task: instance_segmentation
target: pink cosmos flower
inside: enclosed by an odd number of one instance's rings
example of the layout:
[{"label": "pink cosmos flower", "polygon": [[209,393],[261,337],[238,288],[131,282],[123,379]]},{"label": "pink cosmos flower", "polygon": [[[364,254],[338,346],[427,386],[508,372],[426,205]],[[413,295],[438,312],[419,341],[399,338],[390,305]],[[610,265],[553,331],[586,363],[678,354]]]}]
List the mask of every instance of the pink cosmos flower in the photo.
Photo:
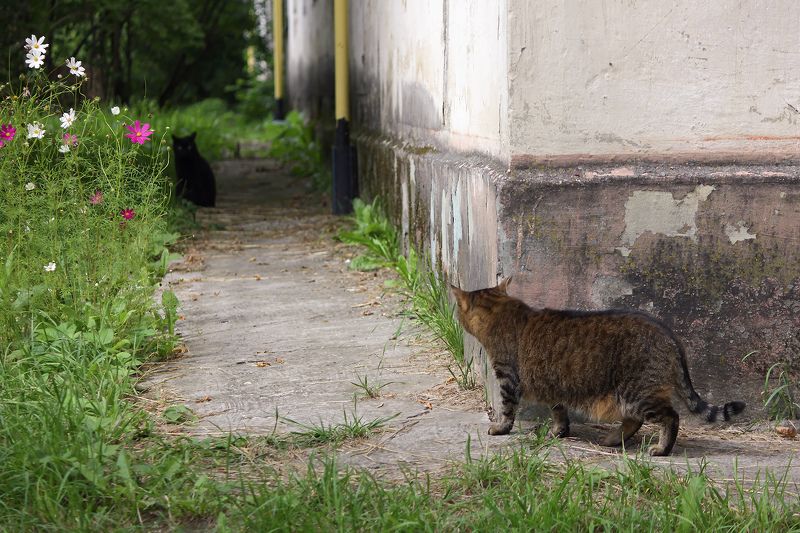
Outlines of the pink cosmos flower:
[{"label": "pink cosmos flower", "polygon": [[142,125],[139,120],[136,120],[133,125],[125,126],[131,133],[124,135],[130,139],[132,143],[140,144],[144,144],[145,141],[149,140],[148,137],[154,133],[154,130],[149,129],[149,123],[145,123]]},{"label": "pink cosmos flower", "polygon": [[12,124],[4,124],[0,125],[0,139],[7,142],[12,140],[15,136],[16,132],[16,128],[14,128]]},{"label": "pink cosmos flower", "polygon": [[62,144],[68,146],[77,146],[78,142],[77,137],[75,134],[64,133],[62,140]]},{"label": "pink cosmos flower", "polygon": [[98,190],[96,190],[89,200],[92,205],[97,205],[102,203],[103,201],[103,195],[102,191]]},{"label": "pink cosmos flower", "polygon": [[132,220],[135,216],[135,211],[132,209],[125,209],[121,210],[120,215],[126,220]]},{"label": "pink cosmos flower", "polygon": [[6,144],[10,142],[14,138],[16,133],[16,129],[10,124],[0,124],[0,147],[2,147]]}]

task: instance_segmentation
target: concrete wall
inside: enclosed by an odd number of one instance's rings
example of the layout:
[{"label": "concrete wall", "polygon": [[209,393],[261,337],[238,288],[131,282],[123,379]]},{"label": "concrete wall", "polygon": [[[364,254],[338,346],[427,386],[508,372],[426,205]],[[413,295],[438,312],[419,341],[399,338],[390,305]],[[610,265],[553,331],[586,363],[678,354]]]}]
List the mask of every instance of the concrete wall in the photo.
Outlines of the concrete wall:
[{"label": "concrete wall", "polygon": [[685,165],[681,166],[633,165],[625,167],[595,167],[578,171],[574,168],[519,172],[498,186],[501,273],[515,275],[509,292],[536,307],[591,309],[606,308],[642,309],[665,320],[685,343],[695,385],[702,395],[716,402],[741,396],[751,402],[753,411],[758,413],[763,377],[771,364],[781,361],[795,367],[800,361],[800,265],[800,167]]},{"label": "concrete wall", "polygon": [[393,136],[411,144],[445,146],[462,151],[476,151],[497,157],[508,156],[506,3],[474,0],[456,2],[419,0],[395,1],[366,0],[350,3],[351,47],[350,59],[353,125],[355,129]]},{"label": "concrete wall", "polygon": [[796,157],[800,148],[800,38],[800,3],[790,0],[766,2],[727,0],[700,2],[689,0],[588,0],[568,2],[557,0],[509,0],[510,111],[512,151],[517,165],[553,161],[566,164],[611,156],[686,159],[758,159],[766,162],[787,156]]},{"label": "concrete wall", "polygon": [[326,0],[286,0],[285,8],[287,29],[286,34],[286,95],[290,109],[302,110],[308,118],[333,122],[334,108],[334,71],[333,2]]}]

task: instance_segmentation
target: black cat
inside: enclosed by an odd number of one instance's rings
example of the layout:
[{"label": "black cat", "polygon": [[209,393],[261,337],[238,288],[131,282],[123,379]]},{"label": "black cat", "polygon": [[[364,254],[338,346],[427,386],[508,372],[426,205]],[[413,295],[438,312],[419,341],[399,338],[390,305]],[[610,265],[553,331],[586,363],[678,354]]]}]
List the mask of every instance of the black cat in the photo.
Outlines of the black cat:
[{"label": "black cat", "polygon": [[173,135],[173,146],[175,155],[176,181],[176,193],[178,197],[182,197],[199,206],[211,207],[215,206],[216,190],[214,174],[209,164],[199,153],[195,142],[196,132],[186,137],[178,137]]}]

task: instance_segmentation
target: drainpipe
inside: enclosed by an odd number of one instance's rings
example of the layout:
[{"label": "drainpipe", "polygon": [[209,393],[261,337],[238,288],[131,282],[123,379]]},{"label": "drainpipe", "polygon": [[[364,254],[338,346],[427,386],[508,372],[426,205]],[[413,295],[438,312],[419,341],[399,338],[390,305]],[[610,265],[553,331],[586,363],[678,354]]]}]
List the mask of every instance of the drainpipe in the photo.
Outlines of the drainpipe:
[{"label": "drainpipe", "polygon": [[273,52],[274,74],[275,120],[284,120],[286,112],[284,96],[284,74],[285,70],[284,63],[284,27],[283,0],[273,0],[273,40],[274,48]]},{"label": "drainpipe", "polygon": [[355,147],[350,145],[349,130],[349,76],[348,53],[348,0],[334,0],[335,74],[335,113],[336,123],[335,140],[333,150],[333,189],[332,208],[333,214],[346,214],[352,212],[352,201],[358,194],[357,171],[356,167],[357,161]]}]

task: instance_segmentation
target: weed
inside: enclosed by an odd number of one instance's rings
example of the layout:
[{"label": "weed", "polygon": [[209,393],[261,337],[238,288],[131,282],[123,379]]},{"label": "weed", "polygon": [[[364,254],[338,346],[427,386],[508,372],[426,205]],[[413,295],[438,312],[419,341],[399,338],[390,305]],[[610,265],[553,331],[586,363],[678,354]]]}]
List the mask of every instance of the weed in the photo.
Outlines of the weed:
[{"label": "weed", "polygon": [[386,267],[394,267],[399,255],[398,238],[394,225],[390,222],[377,198],[370,204],[365,203],[360,199],[356,198],[353,202],[354,213],[351,219],[355,226],[352,230],[339,232],[337,238],[342,242],[349,244],[363,246],[367,252],[358,256],[351,261],[350,268],[354,270],[365,271],[375,270]]},{"label": "weed", "polygon": [[399,252],[397,231],[384,212],[379,198],[368,204],[359,199],[353,200],[354,214],[351,218],[354,225],[352,229],[339,232],[338,239],[343,242],[363,247],[367,251],[351,261],[350,268],[358,270],[371,270],[387,267],[392,268],[398,275],[401,285],[400,290],[405,295],[408,306],[405,313],[427,327],[435,339],[443,342],[454,359],[448,370],[463,390],[477,387],[476,375],[472,366],[472,360],[465,357],[463,329],[458,322],[449,299],[449,291],[443,275],[431,269],[423,272],[419,256],[411,246],[407,257]]},{"label": "weed", "polygon": [[797,400],[795,393],[797,384],[791,380],[791,375],[787,363],[783,362],[779,362],[772,365],[766,372],[762,394],[764,401],[764,406],[768,413],[771,419],[797,419],[800,415],[800,401]]},{"label": "weed", "polygon": [[356,376],[357,382],[350,382],[359,389],[362,397],[371,398],[376,398],[380,397],[383,388],[393,383],[394,382],[370,382],[367,375],[362,376],[358,374]]},{"label": "weed", "polygon": [[[765,409],[772,420],[793,419],[800,417],[800,402],[796,398],[797,383],[792,380],[792,374],[787,362],[777,362],[769,367],[765,375],[761,395],[763,399]],[[756,351],[751,351],[742,358],[743,362],[756,353]]]},{"label": "weed", "polygon": [[163,419],[169,423],[174,424],[190,424],[196,422],[198,418],[192,411],[192,410],[185,405],[174,405],[167,408],[162,415]]},{"label": "weed", "polygon": [[398,415],[382,417],[369,421],[364,421],[363,417],[353,413],[349,416],[344,412],[344,422],[326,425],[322,420],[317,424],[303,424],[284,417],[284,420],[293,424],[302,430],[290,432],[289,442],[301,447],[308,447],[329,444],[337,445],[346,440],[364,438],[383,427],[386,423]]}]

